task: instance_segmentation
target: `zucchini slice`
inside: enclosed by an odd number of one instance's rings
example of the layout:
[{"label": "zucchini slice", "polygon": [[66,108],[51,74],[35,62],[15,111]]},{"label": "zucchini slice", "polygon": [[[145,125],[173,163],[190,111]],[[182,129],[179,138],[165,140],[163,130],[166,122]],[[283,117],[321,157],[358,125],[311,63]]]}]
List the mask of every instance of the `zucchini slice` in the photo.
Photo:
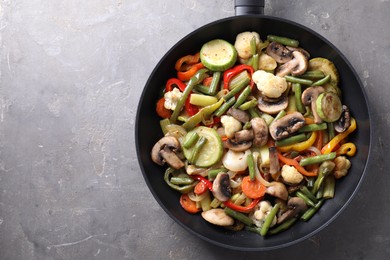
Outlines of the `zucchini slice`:
[{"label": "zucchini slice", "polygon": [[340,117],[342,113],[342,104],[340,99],[337,94],[336,94],[332,92],[325,92],[321,94],[317,97],[316,104],[316,109],[318,114],[321,119],[327,122],[333,122],[337,121]]},{"label": "zucchini slice", "polygon": [[237,57],[237,52],[233,45],[225,40],[219,39],[215,39],[204,44],[200,51],[200,58],[205,67],[213,71],[223,71],[228,69],[232,67],[236,63]]},{"label": "zucchini slice", "polygon": [[331,76],[330,83],[335,86],[339,85],[339,74],[333,62],[325,58],[318,57],[309,60],[309,70],[312,71],[318,70],[322,71],[325,75],[329,75]]},{"label": "zucchini slice", "polygon": [[[222,156],[223,150],[222,141],[215,129],[202,126],[200,126],[187,133],[187,135],[192,134],[190,133],[195,132],[200,136],[206,137],[207,141],[201,149],[197,158],[194,164],[199,167],[207,167],[211,166],[220,160]],[[194,146],[187,148],[181,147],[183,148],[184,156],[188,159],[191,157],[192,151],[194,148]]]}]

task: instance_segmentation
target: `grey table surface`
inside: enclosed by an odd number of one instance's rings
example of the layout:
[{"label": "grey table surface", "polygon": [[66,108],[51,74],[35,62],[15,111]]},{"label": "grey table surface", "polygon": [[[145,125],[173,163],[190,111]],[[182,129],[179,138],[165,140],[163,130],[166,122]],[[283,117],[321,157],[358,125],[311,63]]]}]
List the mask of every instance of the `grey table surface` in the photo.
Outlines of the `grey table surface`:
[{"label": "grey table surface", "polygon": [[184,1],[142,0],[78,1],[0,0],[0,252],[0,259],[211,259],[256,258],[279,259],[286,257],[293,259],[390,259],[390,231],[389,161],[389,156],[390,90],[390,0],[320,1],[266,1],[265,13],[300,23],[320,33],[341,50],[355,68],[363,84],[371,106],[373,129],[372,151],[366,177],[357,195],[343,213],[327,227],[314,236],[300,243],[283,249],[258,253],[240,252],[224,249],[209,244],[192,235],[177,224],[162,210],[148,189],[137,161],[134,136],[136,110],[140,95],[149,75],[161,57],[180,39],[195,29],[209,22],[234,15],[233,1],[188,0]]}]

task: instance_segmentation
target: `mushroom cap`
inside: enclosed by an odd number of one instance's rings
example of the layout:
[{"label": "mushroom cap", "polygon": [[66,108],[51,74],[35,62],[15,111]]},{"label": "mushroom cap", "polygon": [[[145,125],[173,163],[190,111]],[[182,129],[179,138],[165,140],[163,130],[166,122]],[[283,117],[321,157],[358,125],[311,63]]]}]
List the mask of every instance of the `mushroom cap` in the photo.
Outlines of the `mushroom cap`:
[{"label": "mushroom cap", "polygon": [[220,208],[215,208],[217,209],[211,209],[207,211],[202,212],[201,215],[206,221],[215,225],[224,226],[232,226],[234,223],[234,219],[226,214],[224,210]]},{"label": "mushroom cap", "polygon": [[253,132],[253,144],[258,147],[260,147],[266,144],[268,140],[268,126],[263,118],[257,117],[259,118],[254,118],[250,121]]},{"label": "mushroom cap", "polygon": [[307,206],[305,202],[302,198],[297,197],[293,197],[291,198],[290,198],[287,204],[287,205],[289,209],[278,218],[278,223],[281,223],[293,217],[306,211],[307,210]]},{"label": "mushroom cap", "polygon": [[285,138],[299,130],[299,129],[305,125],[305,119],[301,113],[297,112],[293,112],[293,113],[285,115],[283,117],[272,122],[269,127],[269,131],[271,136],[274,140],[279,140]]},{"label": "mushroom cap", "polygon": [[215,198],[216,198],[221,201],[226,201],[230,199],[232,190],[231,192],[230,178],[228,174],[229,173],[223,172],[218,173],[218,174],[213,182],[213,187],[212,192]]},{"label": "mushroom cap", "polygon": [[339,133],[346,131],[346,129],[350,126],[351,122],[351,118],[349,108],[345,105],[343,105],[342,108],[342,112],[340,118],[336,122],[334,125],[334,129]]},{"label": "mushroom cap", "polygon": [[242,110],[235,108],[230,108],[227,112],[227,114],[233,117],[237,120],[241,122],[241,123],[245,123],[249,121],[250,119],[250,117],[248,113]]},{"label": "mushroom cap", "polygon": [[271,102],[267,101],[262,97],[260,96],[258,99],[258,103],[257,105],[260,111],[273,115],[278,113],[282,110],[286,109],[288,105],[288,98],[285,94],[275,102]]},{"label": "mushroom cap", "polygon": [[317,109],[316,100],[319,95],[325,91],[323,87],[321,86],[313,86],[315,87],[310,87],[304,90],[301,97],[302,103],[305,105],[311,105],[311,109],[313,114],[315,123],[318,124],[322,122],[322,120],[319,115],[318,116]]},{"label": "mushroom cap", "polygon": [[[151,157],[154,162],[159,165],[164,165],[165,161],[166,160],[162,157],[160,152],[166,147],[173,152],[179,151],[180,149],[180,144],[177,138],[173,136],[165,136],[159,140],[153,147],[151,153]],[[166,154],[169,151],[165,151]]]},{"label": "mushroom cap", "polygon": [[275,42],[271,42],[267,47],[266,49],[266,53],[270,56],[275,59],[277,63],[283,64],[289,61],[293,58],[292,53],[292,51],[288,50],[285,46],[279,43]]},{"label": "mushroom cap", "polygon": [[287,49],[291,51],[297,51],[302,53],[307,60],[311,59],[310,58],[310,53],[308,52],[304,49],[300,47],[298,47],[286,46]]},{"label": "mushroom cap", "polygon": [[[234,137],[235,141],[239,143],[243,142],[252,141],[254,138],[254,131],[246,129],[238,131],[234,134]],[[253,128],[253,125],[252,126]]]},{"label": "mushroom cap", "polygon": [[249,149],[252,145],[252,141],[249,141],[237,142],[231,139],[228,139],[223,143],[225,148],[229,149],[236,152],[243,152]]},{"label": "mushroom cap", "polygon": [[293,76],[301,75],[307,70],[308,66],[308,61],[302,52],[298,51],[293,51],[293,54],[294,58],[286,63],[278,67],[276,71],[276,76],[283,77],[291,73]]},{"label": "mushroom cap", "polygon": [[288,199],[288,192],[286,187],[283,183],[275,181],[273,181],[270,186],[267,187],[266,192],[268,194],[281,199],[285,201]]}]

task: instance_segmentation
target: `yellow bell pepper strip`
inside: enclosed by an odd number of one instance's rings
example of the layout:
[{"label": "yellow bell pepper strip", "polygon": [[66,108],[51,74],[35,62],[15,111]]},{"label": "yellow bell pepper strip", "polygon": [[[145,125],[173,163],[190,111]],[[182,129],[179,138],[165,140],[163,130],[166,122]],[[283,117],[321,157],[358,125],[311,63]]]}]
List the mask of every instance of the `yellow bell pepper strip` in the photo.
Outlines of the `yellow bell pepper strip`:
[{"label": "yellow bell pepper strip", "polygon": [[301,142],[291,145],[279,147],[276,148],[281,152],[287,152],[292,150],[300,152],[305,150],[312,146],[316,140],[317,136],[317,131],[313,131],[310,137],[310,138],[302,142]]},{"label": "yellow bell pepper strip", "polygon": [[336,154],[339,155],[347,155],[352,157],[353,156],[356,154],[356,145],[354,143],[350,142],[343,144],[336,150]]},{"label": "yellow bell pepper strip", "polygon": [[306,176],[309,177],[313,176],[317,176],[317,173],[313,172],[311,172],[307,171],[304,167],[299,164],[299,162],[293,159],[285,157],[278,151],[278,156],[279,160],[285,164],[292,166],[294,166],[301,174]]},{"label": "yellow bell pepper strip", "polygon": [[351,118],[351,124],[347,130],[343,132],[338,134],[331,140],[321,149],[321,153],[323,154],[327,154],[333,151],[337,145],[351,133],[356,130],[357,126],[356,121],[354,118]]}]

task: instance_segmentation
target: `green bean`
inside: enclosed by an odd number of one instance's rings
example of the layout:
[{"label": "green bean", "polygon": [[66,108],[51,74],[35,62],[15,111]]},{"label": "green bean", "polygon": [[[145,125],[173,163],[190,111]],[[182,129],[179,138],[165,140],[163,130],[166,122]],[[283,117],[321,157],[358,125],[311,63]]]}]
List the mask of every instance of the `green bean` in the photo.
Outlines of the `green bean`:
[{"label": "green bean", "polygon": [[322,199],[323,197],[324,189],[323,185],[322,185],[318,187],[318,192],[317,190],[316,196],[317,200]]},{"label": "green bean", "polygon": [[274,121],[274,117],[273,117],[270,115],[266,113],[263,113],[261,116],[261,118],[263,118],[267,125],[268,126]]},{"label": "green bean", "polygon": [[327,129],[327,123],[323,123],[319,124],[312,124],[306,125],[299,129],[298,132],[302,133],[305,132],[311,132],[316,131],[323,130]]},{"label": "green bean", "polygon": [[264,222],[261,228],[260,233],[263,236],[265,236],[267,233],[269,229],[271,224],[272,224],[273,220],[277,213],[279,209],[280,205],[279,203],[276,203],[272,209],[271,210],[266,217]]},{"label": "green bean", "polygon": [[286,80],[286,81],[294,83],[299,83],[305,85],[309,85],[309,86],[313,84],[313,81],[306,79],[304,79],[292,76],[291,76],[288,75],[284,76]]},{"label": "green bean", "polygon": [[325,74],[320,70],[314,70],[312,71],[306,71],[304,74],[300,75],[301,78],[310,79],[312,80],[321,79],[325,77]]},{"label": "green bean", "polygon": [[275,144],[277,147],[290,145],[298,143],[308,139],[306,135],[303,133],[296,135],[279,140],[276,141]]},{"label": "green bean", "polygon": [[215,179],[219,172],[225,172],[228,170],[224,168],[219,168],[217,169],[213,169],[208,171],[208,176],[209,180],[211,180]]},{"label": "green bean", "polygon": [[292,87],[293,89],[295,100],[296,105],[298,112],[302,113],[303,115],[305,112],[305,108],[302,102],[301,95],[302,97],[302,88],[300,83],[293,83]]},{"label": "green bean", "polygon": [[201,207],[203,212],[206,211],[210,210],[211,208],[211,199],[210,194],[208,190],[206,190],[206,193],[204,198],[200,201]]},{"label": "green bean", "polygon": [[192,184],[194,181],[194,179],[187,177],[171,177],[170,181],[172,184],[181,185],[185,185]]},{"label": "green bean", "polygon": [[203,120],[206,118],[209,118],[215,111],[221,107],[224,101],[222,98],[218,101],[218,102],[208,106],[204,107],[197,112],[197,113],[186,120],[182,127],[187,130],[187,131],[192,129]]},{"label": "green bean", "polygon": [[186,135],[182,146],[187,149],[191,147],[196,144],[197,140],[198,142],[199,137],[198,133],[194,132],[191,132]]},{"label": "green bean", "polygon": [[196,91],[201,93],[204,94],[208,95],[209,93],[209,87],[205,86],[201,84],[197,84],[199,85],[194,86],[194,92]]},{"label": "green bean", "polygon": [[261,235],[261,228],[256,226],[245,226],[245,230],[256,233],[260,235]]},{"label": "green bean", "polygon": [[304,200],[307,205],[314,207],[315,205],[315,203],[308,197],[302,192],[301,191],[297,191],[296,194],[296,196]]},{"label": "green bean", "polygon": [[285,110],[281,110],[275,117],[273,121],[277,120],[281,118],[286,115],[286,111]]},{"label": "green bean", "polygon": [[334,197],[335,191],[335,179],[333,175],[330,175],[325,178],[323,188],[323,198],[328,199],[330,199]]},{"label": "green bean", "polygon": [[246,101],[247,97],[250,95],[251,91],[251,90],[250,86],[247,86],[240,94],[237,99],[234,105],[233,104],[233,108],[237,108]]},{"label": "green bean", "polygon": [[169,120],[173,123],[175,123],[181,111],[184,104],[195,85],[199,84],[202,81],[207,77],[207,69],[200,69],[188,82],[186,87],[182,94],[182,95],[177,103],[175,108]]},{"label": "green bean", "polygon": [[250,121],[249,121],[245,123],[243,127],[243,130],[246,130],[251,128],[252,126]]},{"label": "green bean", "polygon": [[308,221],[318,210],[322,205],[324,201],[322,198],[321,200],[316,203],[314,207],[309,208],[301,217],[302,220],[304,221]]},{"label": "green bean", "polygon": [[285,37],[278,36],[274,35],[268,35],[267,38],[267,40],[271,42],[275,42],[288,46],[294,47],[298,47],[299,45],[299,41],[297,40]]},{"label": "green bean", "polygon": [[282,223],[276,227],[269,230],[267,234],[274,235],[286,230],[292,226],[297,220],[297,218],[290,218]]},{"label": "green bean", "polygon": [[251,118],[255,118],[260,117],[260,114],[257,112],[256,107],[251,107],[253,108],[249,108],[248,111],[251,117]]},{"label": "green bean", "polygon": [[202,135],[196,143],[192,151],[190,156],[190,160],[189,161],[193,163],[195,162],[197,158],[202,147],[206,144],[207,140],[208,139],[203,136]]},{"label": "green bean", "polygon": [[218,90],[219,84],[221,77],[221,72],[219,71],[217,71],[213,73],[213,77],[210,85],[208,90],[208,94],[212,95],[216,95],[216,94]]},{"label": "green bean", "polygon": [[301,160],[299,164],[302,166],[305,166],[314,164],[321,163],[325,161],[333,160],[336,156],[336,152],[332,152],[328,154],[323,154],[315,156],[305,158]]},{"label": "green bean", "polygon": [[304,194],[311,200],[315,203],[317,202],[317,199],[316,198],[310,191],[306,186],[302,186],[300,189],[300,191]]},{"label": "green bean", "polygon": [[210,205],[212,208],[216,208],[220,206],[222,204],[221,200],[220,202],[217,198],[215,198],[211,201]]},{"label": "green bean", "polygon": [[244,214],[231,209],[227,207],[224,208],[225,213],[233,218],[238,220],[249,226],[254,224],[252,219],[247,216]]},{"label": "green bean", "polygon": [[249,153],[247,156],[247,161],[249,172],[250,179],[253,181],[255,178],[255,166],[254,159],[252,153]]},{"label": "green bean", "polygon": [[254,71],[257,71],[258,70],[259,62],[259,56],[257,53],[255,54],[251,57],[251,66],[253,67]]},{"label": "green bean", "polygon": [[329,122],[331,123],[328,123],[328,138],[329,140],[333,139],[335,135],[334,126],[333,122]]},{"label": "green bean", "polygon": [[228,92],[223,98],[226,100],[228,100],[235,96],[237,94],[248,85],[242,85],[237,87],[236,87]]},{"label": "green bean", "polygon": [[329,81],[331,77],[330,74],[324,77],[325,78],[320,79],[312,84],[312,86],[321,86]]},{"label": "green bean", "polygon": [[254,35],[251,39],[250,44],[250,53],[252,56],[256,54],[257,52],[256,38]]},{"label": "green bean", "polygon": [[254,98],[252,99],[248,101],[247,101],[238,107],[238,109],[243,110],[248,110],[250,108],[256,107],[258,103],[257,99]]},{"label": "green bean", "polygon": [[314,184],[311,192],[314,194],[316,194],[322,185],[323,182],[325,177],[332,172],[335,166],[335,163],[330,161],[326,161],[322,163],[321,164],[319,168],[319,172],[316,180]]},{"label": "green bean", "polygon": [[215,111],[214,115],[218,117],[222,116],[235,102],[235,100],[236,100],[234,96],[232,97],[228,100],[228,101],[223,104]]}]

